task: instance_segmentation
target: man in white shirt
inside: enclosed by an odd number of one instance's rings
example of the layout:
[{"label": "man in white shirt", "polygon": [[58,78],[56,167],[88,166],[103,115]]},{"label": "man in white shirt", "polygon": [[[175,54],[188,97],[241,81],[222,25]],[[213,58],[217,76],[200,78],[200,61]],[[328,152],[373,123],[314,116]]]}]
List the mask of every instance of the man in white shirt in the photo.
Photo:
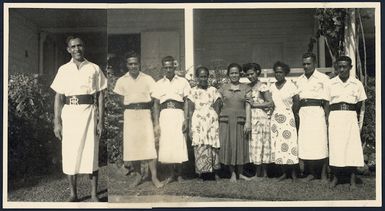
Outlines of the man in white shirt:
[{"label": "man in white shirt", "polygon": [[167,179],[166,184],[172,181],[176,178],[179,182],[183,181],[182,174],[182,163],[188,160],[188,156],[186,140],[185,136],[188,128],[188,104],[187,99],[190,89],[190,85],[186,79],[175,75],[174,57],[168,56],[162,59],[162,66],[165,72],[165,76],[156,82],[152,95],[155,99],[155,104],[158,114],[155,120],[155,127],[156,133],[160,134],[159,149],[159,154],[158,158],[159,162],[172,165],[171,174]]},{"label": "man in white shirt", "polygon": [[76,184],[77,174],[89,174],[91,181],[91,199],[94,201],[100,201],[97,197],[98,165],[99,139],[103,131],[104,117],[104,97],[103,90],[107,88],[107,80],[98,65],[88,61],[84,57],[84,44],[81,38],[77,36],[71,36],[67,38],[67,51],[71,54],[72,60],[60,67],[54,80],[51,87],[56,92],[54,109],[55,114],[54,121],[54,132],[56,137],[62,141],[63,172],[67,174],[71,192],[69,200],[71,202],[78,201]]},{"label": "man in white shirt", "polygon": [[[126,55],[126,65],[128,72],[117,80],[114,90],[115,93],[121,95],[121,101],[125,109],[124,114],[123,161],[127,162],[134,161],[138,161],[147,162],[150,168],[153,184],[158,188],[164,185],[158,181],[157,174],[156,163],[157,154],[155,146],[155,141],[151,111],[153,108],[153,100],[151,97],[151,92],[154,88],[155,82],[151,76],[141,72],[139,56],[133,52]],[[136,186],[141,182],[143,175],[135,180],[132,186]]]},{"label": "man in white shirt", "polygon": [[355,176],[356,167],[363,167],[364,163],[363,152],[357,114],[361,111],[362,102],[367,98],[362,82],[353,77],[350,77],[350,71],[352,67],[352,62],[350,58],[346,56],[340,56],[336,62],[336,68],[338,69],[339,75],[331,80],[329,92],[330,98],[329,133],[329,153],[330,158],[329,163],[334,175],[331,187],[335,187],[338,183],[343,171],[350,173],[350,179],[351,187],[356,188],[356,174]]},{"label": "man in white shirt", "polygon": [[[303,160],[306,168],[308,169],[308,175],[306,179],[308,181],[312,180],[318,177],[320,172],[322,181],[327,181],[326,169],[327,165],[328,152],[327,129],[327,125],[326,121],[328,113],[329,95],[328,96],[329,77],[315,69],[316,56],[312,53],[306,53],[302,56],[302,60],[305,73],[298,78],[296,84],[298,88],[300,100],[300,108],[299,113],[300,121],[298,135],[298,142],[299,158]],[[322,168],[318,167],[322,164]]]}]

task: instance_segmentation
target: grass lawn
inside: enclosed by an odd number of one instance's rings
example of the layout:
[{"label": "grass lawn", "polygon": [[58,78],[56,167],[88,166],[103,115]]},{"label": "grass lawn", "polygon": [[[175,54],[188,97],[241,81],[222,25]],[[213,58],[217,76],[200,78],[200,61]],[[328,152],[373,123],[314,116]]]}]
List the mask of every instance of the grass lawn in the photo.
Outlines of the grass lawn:
[{"label": "grass lawn", "polygon": [[[327,184],[322,183],[319,179],[307,183],[301,180],[295,183],[288,180],[277,182],[274,178],[264,179],[260,181],[242,181],[238,180],[237,183],[230,183],[228,179],[224,178],[217,181],[202,181],[196,178],[186,179],[183,183],[173,182],[160,189],[156,189],[149,180],[134,188],[130,188],[133,177],[123,175],[117,171],[115,165],[109,164],[109,182],[108,186],[109,202],[136,202],[140,199],[143,201],[154,200],[148,202],[158,202],[173,201],[171,196],[177,197],[177,200],[188,201],[190,196],[196,201],[206,201],[211,198],[212,201],[233,200],[268,201],[327,200],[375,200],[375,176],[360,176],[360,182],[357,189],[351,190],[348,183],[339,185],[334,189],[330,189]],[[156,196],[170,196],[167,198]]]},{"label": "grass lawn", "polygon": [[[22,184],[18,184],[18,186],[8,190],[8,201],[40,202],[64,202],[68,199],[70,192],[66,176],[62,173],[60,168],[56,174],[44,176],[45,177],[30,178],[30,181],[26,181]],[[79,175],[77,180],[78,188],[78,196],[81,202],[86,202],[90,201],[90,181],[88,175]],[[98,196],[100,200],[106,202],[108,201],[107,190],[107,166],[105,166],[100,168],[99,173],[98,192]]]},{"label": "grass lawn", "polygon": [[[185,179],[184,183],[173,182],[160,189],[156,189],[149,180],[134,188],[128,187],[134,178],[121,175],[111,164],[100,168],[99,189],[99,197],[102,201],[117,202],[199,202],[222,201],[237,201],[241,200],[252,201],[277,201],[318,200],[375,200],[375,185],[376,181],[374,176],[360,176],[362,183],[358,184],[358,188],[350,191],[349,184],[343,184],[339,185],[334,189],[329,189],[327,184],[324,184],[317,180],[307,183],[300,181],[293,183],[289,180],[277,182],[272,178],[259,181],[239,181],[236,183],[231,183],[225,178],[218,181],[202,181],[196,178]],[[8,192],[8,201],[43,202],[59,202],[66,201],[69,195],[68,183],[66,178],[60,171],[57,174],[34,179],[33,183],[20,184]],[[90,182],[87,175],[80,175],[78,179],[78,193],[80,200],[86,202],[90,200]],[[160,179],[164,180],[164,175],[160,175]]]}]

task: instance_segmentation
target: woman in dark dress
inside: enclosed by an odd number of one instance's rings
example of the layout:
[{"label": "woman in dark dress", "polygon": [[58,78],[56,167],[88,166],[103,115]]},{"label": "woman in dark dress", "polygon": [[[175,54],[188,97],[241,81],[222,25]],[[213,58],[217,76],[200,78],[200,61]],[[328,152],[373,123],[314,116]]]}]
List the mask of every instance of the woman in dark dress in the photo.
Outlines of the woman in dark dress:
[{"label": "woman in dark dress", "polygon": [[[250,88],[248,85],[239,83],[240,73],[242,69],[240,65],[235,63],[228,65],[227,74],[231,82],[223,85],[219,90],[222,97],[223,105],[219,117],[219,130],[220,144],[219,159],[221,163],[229,167],[231,175],[230,182],[236,182],[238,173],[240,179],[249,180],[249,178],[243,175],[243,165],[249,162],[249,148],[248,137],[250,134],[250,105],[246,102],[247,97],[250,97]],[[237,174],[235,173],[235,169],[237,170]]]}]

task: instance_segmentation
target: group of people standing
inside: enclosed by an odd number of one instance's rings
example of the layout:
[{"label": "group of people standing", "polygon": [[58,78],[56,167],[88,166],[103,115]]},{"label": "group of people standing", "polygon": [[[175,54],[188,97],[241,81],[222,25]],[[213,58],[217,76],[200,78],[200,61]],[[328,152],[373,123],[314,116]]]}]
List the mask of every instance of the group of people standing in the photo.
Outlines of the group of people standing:
[{"label": "group of people standing", "polygon": [[[261,66],[255,63],[239,64],[233,63],[228,66],[227,73],[229,81],[218,88],[209,85],[209,69],[200,65],[195,72],[196,86],[192,88],[186,79],[175,74],[174,58],[169,56],[162,59],[162,66],[165,71],[165,76],[155,83],[150,76],[140,72],[140,57],[132,54],[126,56],[128,72],[117,81],[114,91],[124,97],[123,103],[125,107],[124,146],[124,161],[151,160],[150,169],[154,185],[160,187],[174,180],[182,181],[182,163],[188,160],[186,136],[190,136],[195,158],[195,172],[201,176],[210,173],[219,179],[218,170],[223,166],[227,166],[231,174],[230,181],[260,179],[257,175],[253,177],[244,176],[243,165],[253,163],[262,173],[262,177],[267,177],[267,164],[274,163],[282,167],[283,174],[277,180],[282,180],[290,176],[293,180],[297,179],[297,168],[299,161],[304,161],[306,181],[320,178],[327,182],[327,165],[332,167],[334,176],[330,186],[336,186],[341,172],[340,167],[355,167],[364,165],[357,115],[360,109],[360,103],[367,98],[362,83],[349,75],[352,64],[350,57],[342,56],[335,62],[339,75],[332,79],[315,69],[316,57],[313,53],[305,53],[302,58],[305,73],[294,82],[285,78],[290,71],[290,66],[278,60],[273,66],[276,82],[269,86],[257,79],[261,73]],[[160,182],[156,176],[155,158],[162,164],[170,164],[170,175],[164,182]],[[354,168],[348,168],[351,176],[351,185],[356,186]],[[249,84],[239,83],[242,70],[249,80]],[[159,157],[156,153],[154,142],[159,137]],[[140,112],[147,112],[147,116],[141,116]],[[152,122],[150,109],[152,109]]]},{"label": "group of people standing", "polygon": [[[138,161],[148,163],[153,184],[159,188],[174,180],[183,181],[182,164],[188,160],[187,136],[191,137],[191,142],[194,152],[196,173],[200,175],[213,174],[219,179],[218,170],[227,165],[230,172],[230,183],[239,180],[260,180],[260,177],[249,177],[244,174],[244,164],[253,163],[262,171],[262,177],[267,177],[267,164],[274,163],[282,167],[282,174],[278,180],[286,179],[289,175],[293,180],[297,179],[296,167],[300,160],[304,162],[307,181],[319,178],[327,181],[326,167],[330,165],[334,176],[330,186],[337,185],[341,172],[348,170],[351,176],[351,186],[355,186],[355,167],[364,165],[357,113],[366,97],[362,83],[350,75],[352,60],[346,56],[339,57],[335,65],[338,75],[332,79],[315,69],[317,57],[311,53],[306,53],[301,57],[305,73],[294,82],[285,78],[291,69],[287,64],[278,61],[273,66],[276,82],[269,86],[258,79],[262,69],[256,62],[242,65],[235,63],[230,64],[227,69],[228,82],[217,88],[208,85],[209,69],[202,66],[197,68],[195,72],[196,86],[192,88],[186,79],[175,74],[175,59],[169,55],[161,60],[164,77],[155,82],[153,78],[141,71],[140,56],[134,53],[124,56],[128,72],[117,80],[113,91],[121,97],[121,103],[124,107],[123,150],[123,161],[128,162]],[[57,92],[55,103],[55,134],[59,139],[63,138],[63,172],[68,174],[71,190],[71,201],[77,200],[76,189],[76,174],[87,173],[92,176],[92,198],[96,200],[97,168],[95,157],[97,163],[97,141],[102,131],[104,106],[102,90],[106,88],[106,79],[97,65],[87,61],[83,56],[83,41],[78,37],[71,37],[68,41],[68,51],[72,56],[72,60],[61,67],[51,87]],[[157,165],[158,161],[169,168],[167,178],[161,182],[157,175]],[[240,83],[241,70],[245,73],[250,82],[249,84]],[[69,87],[66,83],[66,78],[74,82]],[[140,179],[135,181],[135,185],[141,183]],[[159,141],[159,151],[155,148]],[[98,105],[94,103],[95,95]]]}]

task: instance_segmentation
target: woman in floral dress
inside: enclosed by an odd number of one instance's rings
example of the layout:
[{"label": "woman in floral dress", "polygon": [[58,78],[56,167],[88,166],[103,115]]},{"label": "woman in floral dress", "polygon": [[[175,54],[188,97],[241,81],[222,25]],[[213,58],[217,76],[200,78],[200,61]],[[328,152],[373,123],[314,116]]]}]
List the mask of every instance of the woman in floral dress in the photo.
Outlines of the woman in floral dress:
[{"label": "woman in floral dress", "polygon": [[[198,67],[196,71],[196,75],[198,82],[197,86],[191,89],[188,98],[194,106],[190,111],[191,126],[190,133],[194,150],[195,160],[195,172],[201,176],[207,173],[215,173],[216,170],[220,168],[218,153],[220,145],[219,139],[218,104],[218,100],[220,99],[220,95],[217,89],[208,85],[208,78],[209,72],[206,67]],[[217,179],[217,174],[214,175]]]},{"label": "woman in floral dress", "polygon": [[289,66],[282,62],[276,62],[273,67],[273,68],[277,82],[271,86],[272,97],[275,106],[271,121],[271,139],[273,144],[274,154],[273,152],[274,161],[276,164],[281,166],[283,174],[277,179],[280,181],[286,179],[289,173],[294,181],[297,178],[295,170],[295,165],[299,163],[298,156],[298,151],[297,134],[296,123],[294,114],[297,109],[298,111],[299,100],[297,88],[290,80],[286,80],[285,76],[290,72]]},{"label": "woman in floral dress", "polygon": [[261,68],[259,64],[253,63],[248,63],[243,65],[243,70],[247,76],[250,82],[251,92],[251,97],[249,100],[251,107],[251,138],[249,141],[249,150],[250,162],[257,165],[257,170],[254,179],[257,179],[258,172],[262,172],[262,177],[265,178],[267,177],[267,164],[272,163],[271,154],[270,127],[270,116],[273,105],[271,94],[268,90],[268,86],[264,83],[263,83],[257,79],[261,73]]}]

